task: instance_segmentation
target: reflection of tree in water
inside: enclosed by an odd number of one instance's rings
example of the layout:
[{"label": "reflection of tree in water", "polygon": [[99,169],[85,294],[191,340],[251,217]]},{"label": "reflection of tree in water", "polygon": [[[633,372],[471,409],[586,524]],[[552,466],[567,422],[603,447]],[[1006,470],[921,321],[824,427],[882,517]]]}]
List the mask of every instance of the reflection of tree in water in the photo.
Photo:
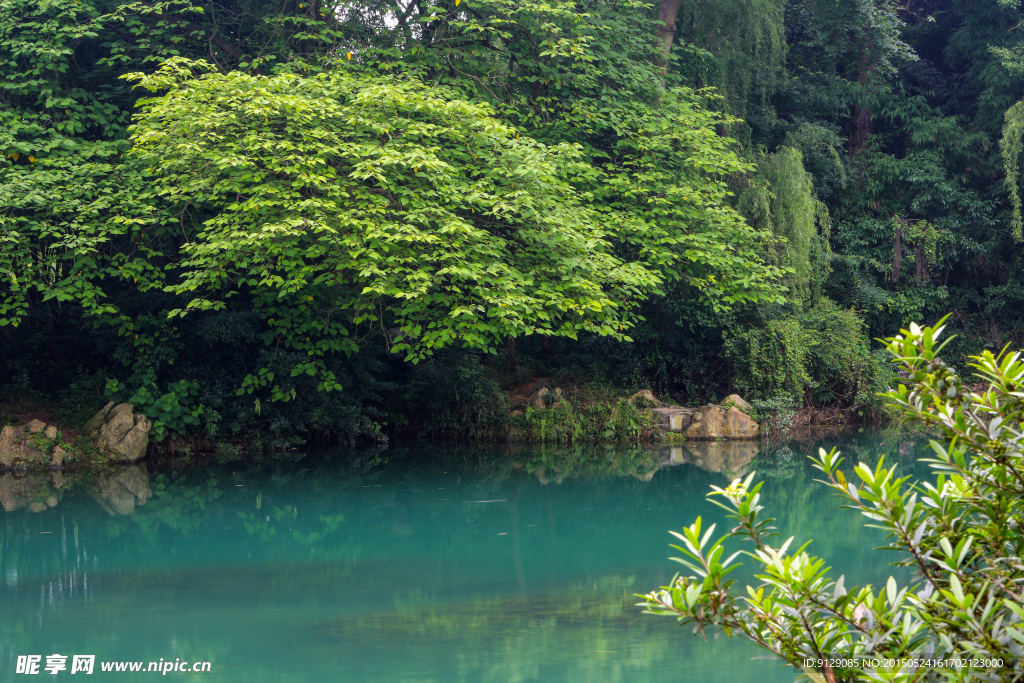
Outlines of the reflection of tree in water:
[{"label": "reflection of tree in water", "polygon": [[651,481],[660,469],[682,465],[690,465],[731,478],[745,473],[758,451],[758,443],[751,441],[691,441],[679,446],[663,447],[625,447],[605,445],[556,446],[513,444],[496,447],[470,449],[461,447],[439,449],[438,458],[446,467],[456,468],[496,484],[517,473],[527,473],[542,485],[558,485],[569,479],[596,480],[632,477],[645,482]]},{"label": "reflection of tree in water", "polygon": [[[434,598],[419,591],[398,591],[383,609],[322,621],[310,627],[320,647],[332,652],[379,653],[383,659],[401,651],[401,661],[394,661],[394,676],[415,675],[431,679],[429,668],[439,664],[437,653],[449,653],[456,663],[447,680],[502,681],[542,680],[567,662],[566,653],[588,653],[584,658],[572,658],[573,680],[630,681],[660,662],[679,661],[680,647],[675,630],[651,627],[635,605],[636,576],[607,575],[573,581],[563,591],[483,597],[465,595],[457,601]],[[708,660],[691,662],[699,668],[714,667],[710,648],[694,648],[691,654]]]},{"label": "reflection of tree in water", "polygon": [[749,468],[765,478],[784,479],[789,479],[797,475],[803,467],[803,462],[790,445],[775,445],[765,448],[751,463]]}]

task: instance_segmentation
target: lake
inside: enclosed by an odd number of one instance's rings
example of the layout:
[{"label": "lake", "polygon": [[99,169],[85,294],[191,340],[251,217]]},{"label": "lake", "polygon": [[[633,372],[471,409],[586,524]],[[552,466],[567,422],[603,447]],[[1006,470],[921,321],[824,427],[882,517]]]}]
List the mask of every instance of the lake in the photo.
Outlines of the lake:
[{"label": "lake", "polygon": [[168,472],[142,466],[116,469],[102,476],[0,476],[0,680],[14,680],[19,655],[68,655],[67,669],[56,677],[72,679],[70,655],[95,655],[95,680],[148,680],[157,674],[102,672],[101,662],[211,662],[208,674],[167,673],[168,677],[215,681],[547,682],[792,681],[795,674],[742,640],[696,636],[670,619],[642,615],[634,595],[666,584],[676,571],[668,530],[684,528],[699,515],[722,526],[723,514],[704,498],[711,485],[725,486],[737,474],[756,469],[766,481],[762,497],[784,535],[816,539],[810,550],[826,557],[852,582],[881,583],[893,571],[884,553],[869,551],[881,536],[818,484],[806,457],[822,445],[842,447],[847,473],[858,460],[874,464],[882,453],[905,470],[926,474],[916,462],[926,443],[884,434],[850,434],[772,445],[710,444],[653,449],[603,447],[401,447],[371,451],[335,451],[283,458],[256,468],[222,465]]}]

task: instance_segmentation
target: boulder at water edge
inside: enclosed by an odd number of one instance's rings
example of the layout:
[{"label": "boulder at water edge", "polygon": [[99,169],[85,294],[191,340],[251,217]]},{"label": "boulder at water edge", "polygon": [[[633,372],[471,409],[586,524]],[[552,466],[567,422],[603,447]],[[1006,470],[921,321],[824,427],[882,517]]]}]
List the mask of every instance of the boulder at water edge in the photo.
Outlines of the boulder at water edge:
[{"label": "boulder at water edge", "polygon": [[111,455],[115,460],[123,462],[134,462],[145,456],[149,443],[148,439],[151,423],[144,415],[134,412],[133,406],[127,403],[115,404],[110,402],[87,422],[83,430],[84,435],[94,438],[98,449],[102,452]]},{"label": "boulder at water edge", "polygon": [[30,467],[35,466],[43,462],[45,458],[45,454],[33,444],[30,438],[38,429],[33,431],[27,426],[15,426],[7,425],[0,432],[0,468],[7,467]]},{"label": "boulder at water edge", "polygon": [[685,432],[686,437],[692,439],[752,439],[757,436],[759,429],[758,423],[736,407],[726,407],[714,405],[707,405],[695,411],[690,425]]}]

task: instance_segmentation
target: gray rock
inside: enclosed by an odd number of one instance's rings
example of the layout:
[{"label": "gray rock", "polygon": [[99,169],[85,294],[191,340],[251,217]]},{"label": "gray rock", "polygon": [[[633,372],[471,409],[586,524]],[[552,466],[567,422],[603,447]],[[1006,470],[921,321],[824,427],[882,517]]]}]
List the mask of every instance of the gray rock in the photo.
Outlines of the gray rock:
[{"label": "gray rock", "polygon": [[752,406],[737,394],[731,394],[725,398],[725,399],[722,403],[723,406],[733,406],[748,414],[752,410]]},{"label": "gray rock", "polygon": [[67,456],[67,452],[62,447],[58,445],[53,450],[51,454],[50,461],[51,467],[58,468],[62,467]]},{"label": "gray rock", "polygon": [[559,386],[551,390],[545,387],[539,387],[530,397],[527,404],[536,411],[545,410],[550,406],[555,408],[560,407],[560,404],[565,401],[563,395],[563,391]]},{"label": "gray rock", "polygon": [[46,423],[38,419],[34,419],[27,423],[25,428],[29,434],[33,434],[37,433],[46,429]]},{"label": "gray rock", "polygon": [[44,453],[30,443],[29,438],[32,433],[25,427],[18,427],[7,425],[0,432],[0,466],[25,465],[32,465],[42,462],[44,458]]},{"label": "gray rock", "polygon": [[114,402],[109,402],[101,409],[86,423],[82,429],[82,433],[87,435],[96,432],[105,421],[108,414],[114,408],[115,404]]},{"label": "gray rock", "polygon": [[49,439],[56,439],[58,434],[56,426],[50,425],[45,427],[43,431],[45,437]]},{"label": "gray rock", "polygon": [[544,410],[546,407],[546,402],[544,397],[550,392],[546,387],[542,387],[533,393],[528,400],[528,405],[535,410]]},{"label": "gray rock", "polygon": [[629,398],[629,402],[635,404],[638,399],[642,399],[650,403],[653,408],[673,408],[677,407],[656,398],[650,390],[645,389],[636,392]]},{"label": "gray rock", "polygon": [[109,403],[92,418],[83,429],[84,435],[94,437],[98,450],[113,456],[116,460],[124,462],[134,462],[145,456],[149,441],[148,440],[151,423],[143,414],[135,413],[132,405],[125,403],[117,404]]}]

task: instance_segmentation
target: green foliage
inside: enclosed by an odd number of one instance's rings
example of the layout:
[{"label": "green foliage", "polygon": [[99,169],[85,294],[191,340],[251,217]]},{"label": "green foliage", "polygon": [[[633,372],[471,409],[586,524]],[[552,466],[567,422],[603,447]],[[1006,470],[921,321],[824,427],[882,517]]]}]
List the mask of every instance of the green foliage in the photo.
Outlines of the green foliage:
[{"label": "green foliage", "polygon": [[[821,451],[815,465],[827,479],[823,483],[887,534],[884,548],[897,552],[897,564],[910,568],[914,578],[905,586],[890,576],[883,588],[846,586],[843,575],[836,580],[823,559],[811,555],[791,538],[779,544],[772,519],[766,517],[753,474],[711,494],[736,524],[731,535],[754,544],[753,552],[724,555],[728,535],[713,541],[714,526],[704,530],[700,519],[677,536],[682,564],[692,573],[642,597],[648,613],[673,616],[700,632],[713,625],[746,638],[804,673],[801,679],[816,682],[857,680],[916,681],[932,675],[938,680],[979,681],[1016,679],[1024,672],[1024,612],[1020,590],[1022,580],[1024,469],[1019,430],[1024,409],[1019,390],[1024,371],[1020,353],[983,353],[972,360],[985,390],[973,393],[937,355],[943,348],[940,327],[913,326],[888,340],[887,350],[910,378],[885,396],[910,421],[941,433],[941,441],[932,441],[934,479],[918,482],[897,474],[897,466],[857,464],[854,471],[860,483],[845,478],[838,453]],[[738,593],[728,575],[740,566],[734,561],[744,553],[757,563],[759,584]],[[947,659],[955,662],[934,667],[900,661],[918,658]]]},{"label": "green foliage", "polygon": [[815,303],[820,299],[822,283],[828,276],[829,242],[831,223],[828,208],[816,198],[811,175],[805,170],[802,153],[796,148],[784,146],[762,159],[758,166],[758,178],[742,196],[740,206],[753,222],[781,238],[778,247],[777,260],[791,272],[786,279],[792,300]]},{"label": "green foliage", "polygon": [[[798,314],[781,311],[767,311],[758,324],[730,329],[724,347],[738,370],[737,387],[753,395],[761,419],[769,418],[773,405],[784,414],[798,407],[814,408],[839,407],[859,410],[858,418],[882,416],[881,405],[875,395],[886,388],[893,377],[883,357],[871,351],[865,335],[863,321],[851,310],[844,310],[825,298],[816,306]],[[776,419],[785,420],[781,413]]]},{"label": "green foliage", "polygon": [[412,370],[403,390],[406,409],[400,419],[416,430],[418,435],[439,438],[467,439],[481,441],[495,440],[503,437],[508,421],[508,400],[495,381],[487,376],[478,356],[457,354],[451,351],[442,351]]},{"label": "green foliage", "polygon": [[[169,88],[168,96],[144,101],[135,129],[135,154],[152,166],[156,191],[184,210],[193,204],[198,215],[195,240],[185,247],[182,280],[173,291],[197,297],[171,314],[225,307],[229,297],[243,294],[269,323],[268,343],[275,339],[312,357],[356,350],[348,335],[358,324],[393,323],[401,330],[394,347],[416,359],[456,341],[490,351],[508,336],[536,333],[575,336],[580,329],[618,336],[632,319],[627,303],[633,291],[646,292],[659,285],[658,274],[640,264],[625,264],[608,252],[609,240],[616,238],[563,180],[583,171],[571,146],[541,146],[497,121],[488,107],[455,99],[407,80],[323,74],[315,79],[289,75],[265,78],[236,73],[189,79],[188,63],[172,60],[141,84],[150,89]],[[335,388],[332,378],[324,376],[325,388]],[[312,364],[295,370],[314,372]]]},{"label": "green foliage", "polygon": [[1019,162],[1024,142],[1024,102],[1017,102],[1008,109],[1005,114],[1005,122],[1000,143],[1003,159],[1006,178],[1006,185],[1012,204],[1012,212],[1011,225],[1014,238],[1018,241],[1022,239],[1022,227],[1024,223],[1022,216],[1022,204],[1019,188]]},{"label": "green foliage", "polygon": [[765,320],[763,326],[735,330],[726,341],[725,349],[740,369],[739,387],[766,397],[782,395],[800,399],[812,381],[807,369],[807,358],[810,341],[807,334],[796,317],[788,316]]},{"label": "green foliage", "polygon": [[637,443],[652,436],[654,424],[650,412],[623,399],[617,401],[587,402],[556,398],[553,392],[546,395],[551,398],[550,405],[540,411],[528,406],[523,414],[511,418],[512,436],[515,440],[530,443],[554,443],[566,445],[593,442]]},{"label": "green foliage", "polygon": [[784,3],[777,0],[733,1],[718,2],[712,7],[693,0],[681,2],[677,23],[674,53],[680,74],[696,88],[712,87],[723,95],[725,107],[737,116],[745,116],[752,97],[770,95],[780,75],[787,51]]},{"label": "green foliage", "polygon": [[[421,362],[442,349],[499,352],[510,336],[529,350],[543,344],[543,365],[702,402],[754,386],[761,401],[863,410],[879,374],[865,369],[864,340],[953,309],[965,352],[1024,334],[1024,273],[1019,265],[1015,106],[1024,91],[1020,6],[1007,2],[849,0],[622,2],[451,0],[283,3],[0,0],[0,346],[0,387],[29,387],[48,400],[65,394],[77,374],[115,379],[144,402],[156,402],[178,381],[202,382],[180,425],[194,437],[254,435],[278,448],[299,442],[305,429],[342,439],[379,438],[384,430],[423,421],[399,417],[407,372],[389,350]],[[814,358],[819,326],[802,318],[828,299],[864,318],[852,356]],[[673,50],[665,58],[660,9],[675,6]]]},{"label": "green foliage", "polygon": [[160,391],[154,378],[152,373],[143,380],[143,385],[129,394],[126,385],[116,380],[110,380],[107,385],[106,394],[109,399],[117,403],[126,402],[131,404],[152,420],[150,438],[159,443],[172,433],[185,434],[202,425],[210,436],[215,433],[218,416],[196,400],[199,394],[199,383],[195,381],[183,380],[169,384],[165,393]]}]

